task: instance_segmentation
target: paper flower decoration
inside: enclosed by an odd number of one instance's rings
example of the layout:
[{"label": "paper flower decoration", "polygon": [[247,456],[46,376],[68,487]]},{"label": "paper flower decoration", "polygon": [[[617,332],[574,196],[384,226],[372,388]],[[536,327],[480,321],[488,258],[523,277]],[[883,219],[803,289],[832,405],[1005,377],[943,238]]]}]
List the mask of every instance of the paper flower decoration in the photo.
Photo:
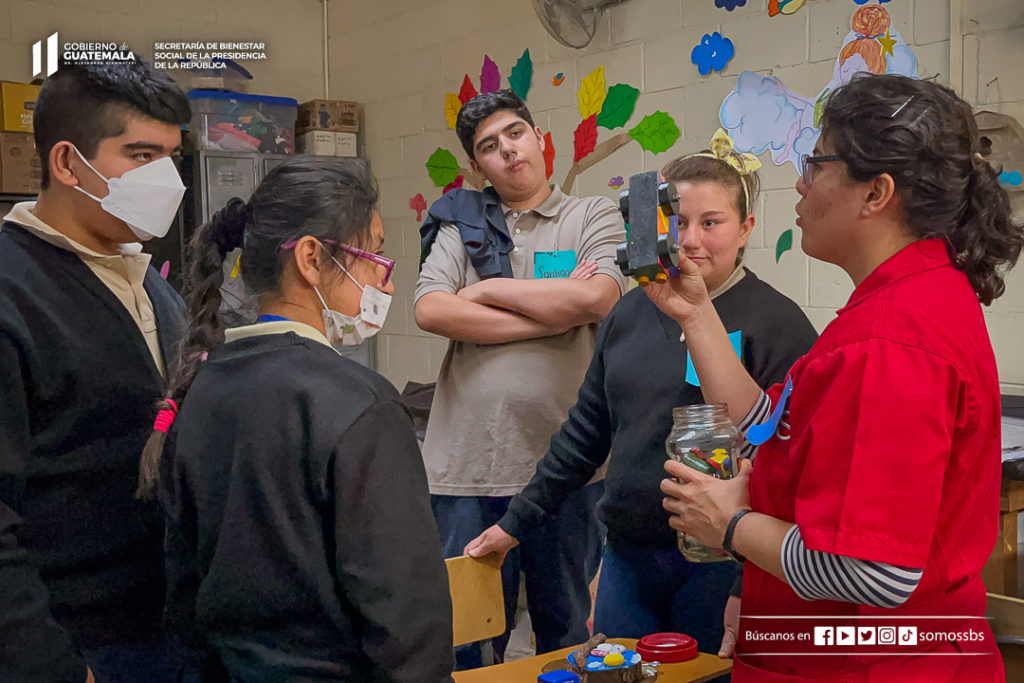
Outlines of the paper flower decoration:
[{"label": "paper flower decoration", "polygon": [[735,54],[733,42],[716,31],[712,34],[705,34],[700,42],[693,49],[691,53],[691,61],[697,65],[700,75],[706,75],[713,71],[722,71]]},{"label": "paper flower decoration", "polygon": [[617,189],[621,188],[624,184],[624,180],[622,176],[617,176],[610,179],[607,186]]},{"label": "paper flower decoration", "polygon": [[716,7],[725,9],[728,11],[732,11],[738,7],[746,6],[746,0],[715,0]]},{"label": "paper flower decoration", "polygon": [[418,194],[410,198],[410,209],[417,211],[417,221],[422,221],[422,212],[428,208],[426,201],[422,194],[418,192]]}]

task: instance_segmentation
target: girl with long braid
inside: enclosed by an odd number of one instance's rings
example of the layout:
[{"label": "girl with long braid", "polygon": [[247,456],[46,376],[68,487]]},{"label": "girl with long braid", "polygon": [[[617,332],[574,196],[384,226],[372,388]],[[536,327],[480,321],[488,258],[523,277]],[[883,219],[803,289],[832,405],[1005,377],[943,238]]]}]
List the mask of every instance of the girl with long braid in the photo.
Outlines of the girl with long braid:
[{"label": "girl with long braid", "polygon": [[[356,344],[380,329],[390,300],[392,260],[380,255],[384,238],[371,177],[356,160],[296,157],[271,170],[249,201],[233,200],[193,236],[186,294],[190,321],[186,344],[140,470],[140,495],[158,490],[167,512],[168,622],[204,656],[208,680],[448,681],[453,664],[450,599],[439,540],[429,506],[425,474],[410,418],[392,385],[379,375],[341,356],[332,344]],[[240,272],[248,288],[260,298],[257,323],[225,331],[219,316],[225,255],[241,247]]]}]

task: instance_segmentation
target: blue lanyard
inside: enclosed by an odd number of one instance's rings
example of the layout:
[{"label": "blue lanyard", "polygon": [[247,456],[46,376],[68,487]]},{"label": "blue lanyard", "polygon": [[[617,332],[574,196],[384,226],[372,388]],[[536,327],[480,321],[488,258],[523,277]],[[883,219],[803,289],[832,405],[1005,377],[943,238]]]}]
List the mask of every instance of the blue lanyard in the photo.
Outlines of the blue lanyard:
[{"label": "blue lanyard", "polygon": [[283,316],[267,314],[259,316],[256,320],[257,323],[277,321],[291,321],[290,319]]},{"label": "blue lanyard", "polygon": [[748,442],[755,445],[763,444],[775,434],[787,405],[793,386],[792,378],[788,377],[786,383],[776,406],[767,422],[757,425],[751,426],[747,431],[746,437]]}]

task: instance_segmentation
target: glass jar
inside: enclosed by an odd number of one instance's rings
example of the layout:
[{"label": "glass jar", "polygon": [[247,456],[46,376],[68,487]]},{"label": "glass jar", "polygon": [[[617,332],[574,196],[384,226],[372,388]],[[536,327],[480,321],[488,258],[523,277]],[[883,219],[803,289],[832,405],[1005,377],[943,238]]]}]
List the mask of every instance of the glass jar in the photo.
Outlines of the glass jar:
[{"label": "glass jar", "polygon": [[[739,434],[729,418],[726,404],[698,404],[673,408],[673,428],[666,442],[666,449],[669,457],[701,472],[720,479],[730,479],[738,473]],[[731,559],[724,550],[710,548],[678,531],[678,547],[686,559],[692,562],[702,563],[723,561]]]}]

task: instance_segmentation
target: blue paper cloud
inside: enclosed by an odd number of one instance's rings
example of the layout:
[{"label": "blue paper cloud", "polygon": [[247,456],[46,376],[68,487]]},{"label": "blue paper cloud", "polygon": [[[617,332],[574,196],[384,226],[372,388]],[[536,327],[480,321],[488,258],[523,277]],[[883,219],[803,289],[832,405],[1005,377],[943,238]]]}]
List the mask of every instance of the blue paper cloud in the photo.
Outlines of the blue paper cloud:
[{"label": "blue paper cloud", "polygon": [[1015,171],[1009,172],[1004,170],[998,175],[998,180],[1001,185],[1009,185],[1017,187],[1021,186],[1024,181],[1024,175],[1019,171]]},{"label": "blue paper cloud", "polygon": [[691,60],[698,68],[699,73],[704,76],[713,71],[722,71],[735,54],[735,49],[731,40],[723,36],[718,31],[711,34],[705,34],[700,42],[693,49],[691,53]]},{"label": "blue paper cloud", "polygon": [[770,147],[774,150],[779,150],[786,146],[790,130],[799,119],[799,112],[787,96],[787,92],[776,77],[763,77],[753,72],[743,71],[737,79],[737,88],[724,100],[720,113],[720,119],[733,139],[737,150],[760,154]]},{"label": "blue paper cloud", "polygon": [[746,6],[746,0],[715,0],[716,7],[726,9],[727,11],[731,11],[738,7]]}]

